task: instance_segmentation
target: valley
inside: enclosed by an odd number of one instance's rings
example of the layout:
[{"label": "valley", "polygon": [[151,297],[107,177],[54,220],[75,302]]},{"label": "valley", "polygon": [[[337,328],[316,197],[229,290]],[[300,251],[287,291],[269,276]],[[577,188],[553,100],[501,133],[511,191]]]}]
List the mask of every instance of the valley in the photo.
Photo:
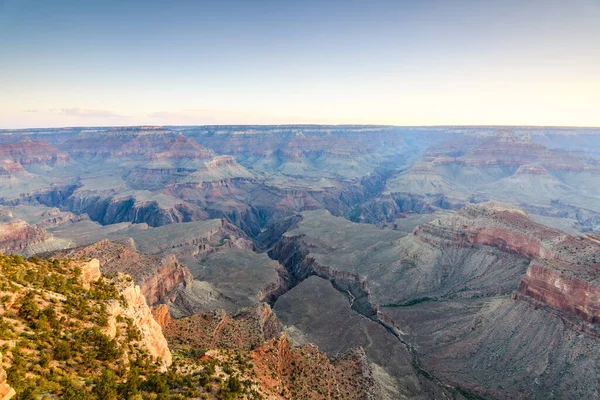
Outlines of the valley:
[{"label": "valley", "polygon": [[[213,382],[213,395],[226,390],[221,383],[235,376],[248,381],[244,398],[308,398],[407,399],[546,399],[598,397],[597,351],[600,332],[600,130],[583,128],[565,133],[561,128],[333,126],[300,125],[296,126],[237,126],[85,128],[0,131],[0,252],[43,260],[98,261],[98,275],[117,280],[126,273],[145,306],[144,318],[160,327],[160,342],[182,361],[178,371],[205,371],[197,359],[237,366]],[[3,363],[10,383],[13,352]]]}]

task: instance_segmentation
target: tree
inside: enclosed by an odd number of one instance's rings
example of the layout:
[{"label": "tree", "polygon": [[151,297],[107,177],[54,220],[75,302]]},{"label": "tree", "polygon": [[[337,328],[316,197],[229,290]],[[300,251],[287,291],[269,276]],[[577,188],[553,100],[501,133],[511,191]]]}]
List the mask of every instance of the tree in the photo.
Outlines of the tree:
[{"label": "tree", "polygon": [[152,374],[145,383],[145,389],[149,391],[157,394],[157,400],[165,399],[169,398],[170,389],[168,385],[167,380],[165,376],[160,374]]},{"label": "tree", "polygon": [[65,361],[71,358],[72,350],[71,352],[71,347],[68,342],[64,341],[60,341],[54,348],[53,350],[54,354],[54,359],[60,361]]},{"label": "tree", "polygon": [[124,399],[131,399],[135,397],[139,392],[141,382],[138,369],[135,365],[130,364],[129,372],[128,373],[126,382],[121,386],[120,393]]},{"label": "tree", "polygon": [[99,399],[108,400],[117,400],[116,378],[115,373],[108,369],[104,369],[100,377],[97,379],[96,384],[93,390],[94,394],[96,394]]},{"label": "tree", "polygon": [[71,377],[64,377],[60,383],[62,388],[62,392],[60,398],[68,400],[85,400],[87,397],[85,391],[81,388],[73,381]]},{"label": "tree", "polygon": [[23,318],[28,321],[32,321],[33,319],[37,318],[38,314],[38,308],[37,304],[35,300],[35,294],[33,291],[29,291],[25,296],[22,303],[18,313]]}]

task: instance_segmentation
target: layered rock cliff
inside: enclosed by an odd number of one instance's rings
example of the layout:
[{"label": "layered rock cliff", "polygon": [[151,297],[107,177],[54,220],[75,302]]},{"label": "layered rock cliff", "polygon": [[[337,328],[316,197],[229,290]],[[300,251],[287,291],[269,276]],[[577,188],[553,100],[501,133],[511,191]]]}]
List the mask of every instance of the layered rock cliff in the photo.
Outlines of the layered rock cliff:
[{"label": "layered rock cliff", "polygon": [[0,224],[0,252],[7,253],[13,252],[18,253],[22,252],[28,247],[44,242],[50,239],[51,235],[44,229],[29,225],[24,221],[18,220],[3,224]]},{"label": "layered rock cliff", "polygon": [[67,161],[69,158],[68,154],[60,151],[46,142],[39,142],[26,139],[20,142],[8,143],[0,143],[0,160],[23,166],[33,164],[53,164]]},{"label": "layered rock cliff", "polygon": [[458,214],[440,219],[416,228],[413,234],[423,241],[437,246],[458,247],[466,247],[480,245],[495,247],[503,251],[514,253],[531,260],[526,274],[519,284],[517,298],[530,299],[563,312],[579,316],[589,323],[600,323],[600,244],[591,236],[572,236],[561,231],[538,224],[530,220],[525,212],[514,206],[498,203],[483,203],[465,206]]},{"label": "layered rock cliff", "polygon": [[105,240],[93,244],[52,253],[52,257],[72,258],[76,259],[85,258],[97,258],[100,263],[100,268],[103,274],[112,275],[120,272],[125,273],[133,277],[135,283],[139,286],[149,305],[156,303],[170,292],[174,287],[183,282],[189,274],[188,269],[177,261],[176,256],[164,256],[147,255],[137,252],[124,245]]},{"label": "layered rock cliff", "polygon": [[[8,398],[14,393],[6,383],[13,387],[20,398],[63,395],[69,391],[81,391],[83,396],[97,392],[93,387],[98,385],[99,372],[136,367],[141,377],[156,373],[156,368],[164,372],[171,363],[171,354],[161,328],[155,320],[139,288],[128,275],[120,274],[109,278],[100,274],[100,262],[95,259],[66,260],[34,258],[27,260],[19,256],[0,255],[0,294],[4,300],[0,313],[0,340],[3,345],[4,358],[0,359],[0,399]],[[45,337],[35,346],[29,346],[18,337]],[[60,374],[47,374],[50,369],[61,370]],[[106,398],[101,395],[90,398]]]}]

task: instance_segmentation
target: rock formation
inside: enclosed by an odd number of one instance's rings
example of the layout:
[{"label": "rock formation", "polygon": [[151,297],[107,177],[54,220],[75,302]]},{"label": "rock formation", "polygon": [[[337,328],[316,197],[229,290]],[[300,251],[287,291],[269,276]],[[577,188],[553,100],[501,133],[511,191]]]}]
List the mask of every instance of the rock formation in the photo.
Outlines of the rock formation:
[{"label": "rock formation", "polygon": [[0,159],[6,164],[25,166],[33,164],[53,164],[69,160],[69,155],[61,151],[45,142],[38,142],[30,140],[23,140],[23,141],[12,143],[0,143]]},{"label": "rock formation", "polygon": [[186,267],[179,263],[174,256],[152,256],[139,253],[124,245],[108,241],[101,241],[94,244],[44,255],[56,258],[70,258],[74,259],[87,258],[97,258],[100,263],[100,268],[103,274],[112,275],[120,272],[125,273],[133,277],[135,283],[140,286],[140,290],[150,305],[159,301],[176,286],[184,281],[189,272]]},{"label": "rock formation", "polygon": [[[161,327],[154,318],[143,294],[139,286],[135,284],[132,278],[128,275],[121,273],[117,273],[116,279],[118,283],[117,288],[119,294],[123,296],[124,304],[118,300],[110,300],[107,307],[109,316],[108,326],[105,329],[109,337],[114,338],[117,332],[117,320],[118,316],[130,318],[141,333],[141,345],[145,347],[150,355],[161,360],[161,364],[165,370],[172,362],[172,357],[166,340],[163,335]],[[98,281],[102,275],[100,271],[100,262],[97,258],[89,261],[77,263],[81,273],[80,278],[82,286],[89,289],[90,283]]]},{"label": "rock formation", "polygon": [[313,345],[306,345],[292,348],[286,335],[282,335],[263,344],[251,353],[257,380],[261,383],[261,388],[267,395],[288,398],[301,399],[334,398],[371,400],[376,398],[372,370],[366,359],[363,350],[359,348],[351,350],[331,361]]},{"label": "rock formation", "polygon": [[164,304],[162,304],[152,307],[151,311],[154,319],[161,327],[164,331],[167,327],[172,321],[171,317],[169,313],[168,306]]},{"label": "rock formation", "polygon": [[91,259],[90,261],[84,262],[79,262],[78,266],[81,272],[80,277],[80,282],[85,289],[89,289],[91,283],[97,281],[101,276],[100,263],[98,259]]},{"label": "rock formation", "polygon": [[119,282],[118,290],[125,299],[126,305],[124,306],[118,301],[112,301],[108,308],[109,312],[109,323],[106,329],[110,337],[114,337],[116,333],[116,320],[118,316],[130,318],[141,333],[141,338],[140,342],[147,350],[152,357],[159,358],[164,371],[172,362],[172,356],[160,325],[155,320],[143,294],[139,286],[135,284],[131,278],[124,274],[119,274],[117,278]]},{"label": "rock formation", "polygon": [[[0,400],[9,400],[14,397],[16,393],[14,389],[7,383],[7,378],[5,370],[0,366]],[[0,363],[1,361],[2,356],[0,354]]]},{"label": "rock formation", "polygon": [[496,203],[486,203],[466,206],[456,215],[443,218],[417,228],[413,233],[423,241],[445,246],[464,246],[483,245],[495,247],[503,251],[515,253],[532,261],[518,288],[522,298],[528,297],[561,311],[578,315],[588,322],[593,323],[600,322],[600,243],[587,236],[572,236],[560,231],[535,223],[529,219],[526,213],[514,206]]},{"label": "rock formation", "polygon": [[5,253],[11,253],[9,252],[19,253],[23,251],[28,247],[48,241],[52,236],[44,229],[31,226],[24,221],[18,220],[3,224],[0,224],[0,252]]}]

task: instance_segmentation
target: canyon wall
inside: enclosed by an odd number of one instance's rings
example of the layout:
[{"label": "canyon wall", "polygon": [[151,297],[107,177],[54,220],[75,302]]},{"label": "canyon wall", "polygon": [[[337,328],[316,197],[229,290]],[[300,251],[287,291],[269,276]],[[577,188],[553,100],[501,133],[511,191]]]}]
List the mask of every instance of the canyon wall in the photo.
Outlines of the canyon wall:
[{"label": "canyon wall", "polygon": [[119,315],[130,318],[141,333],[141,340],[138,342],[143,345],[151,356],[160,359],[161,370],[166,372],[166,368],[172,364],[172,356],[160,325],[155,320],[143,294],[139,286],[135,285],[131,278],[123,274],[119,274],[118,278],[120,282],[119,291],[125,299],[126,305],[124,306],[118,301],[114,301],[108,306],[109,314],[109,323],[107,329],[109,336],[114,337],[116,333],[116,320]]},{"label": "canyon wall", "polygon": [[111,275],[121,272],[128,274],[133,278],[150,305],[157,302],[176,286],[184,281],[190,273],[187,268],[178,262],[175,256],[164,257],[139,253],[122,244],[112,242],[104,240],[93,244],[81,246],[73,249],[64,250],[42,255],[46,257],[79,259],[84,258],[95,258],[99,260],[101,273]]},{"label": "canyon wall", "polygon": [[[114,338],[117,333],[117,319],[119,316],[130,318],[138,329],[141,335],[139,342],[141,346],[145,347],[149,354],[153,357],[160,359],[160,364],[163,371],[172,363],[172,357],[166,340],[162,332],[162,328],[155,320],[143,294],[139,286],[135,284],[132,278],[126,274],[118,273],[116,277],[118,293],[123,296],[124,302],[117,300],[110,300],[107,308],[109,317],[107,326],[105,329],[109,337]],[[100,261],[97,259],[91,259],[90,261],[79,263],[81,271],[80,279],[83,286],[88,288],[91,283],[96,281],[101,278],[100,267]]]},{"label": "canyon wall", "polygon": [[514,206],[491,202],[477,205],[467,205],[457,215],[451,216],[417,227],[414,232],[415,236],[427,243],[452,247],[465,247],[480,245],[495,247],[503,251],[517,254],[531,260],[526,273],[519,284],[515,298],[539,302],[569,315],[575,315],[590,323],[600,323],[600,243],[591,236],[572,236],[561,231],[538,224],[530,220],[525,212]]}]

